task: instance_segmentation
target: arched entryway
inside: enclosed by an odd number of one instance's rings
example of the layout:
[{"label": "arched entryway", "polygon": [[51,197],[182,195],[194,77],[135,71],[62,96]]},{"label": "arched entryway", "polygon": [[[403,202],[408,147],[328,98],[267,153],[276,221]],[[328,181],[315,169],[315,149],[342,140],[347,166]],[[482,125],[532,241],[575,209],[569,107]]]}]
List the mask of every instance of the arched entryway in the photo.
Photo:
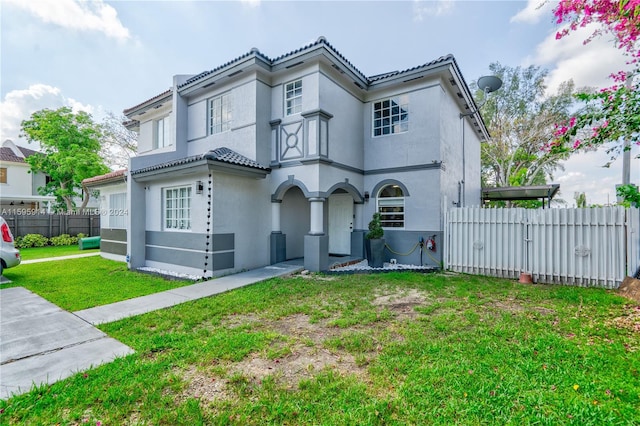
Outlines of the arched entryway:
[{"label": "arched entryway", "polygon": [[286,260],[304,257],[304,236],[309,233],[310,225],[310,207],[307,199],[299,187],[295,186],[288,189],[283,196],[280,208],[281,222],[281,230],[282,234],[286,235],[285,256]]}]

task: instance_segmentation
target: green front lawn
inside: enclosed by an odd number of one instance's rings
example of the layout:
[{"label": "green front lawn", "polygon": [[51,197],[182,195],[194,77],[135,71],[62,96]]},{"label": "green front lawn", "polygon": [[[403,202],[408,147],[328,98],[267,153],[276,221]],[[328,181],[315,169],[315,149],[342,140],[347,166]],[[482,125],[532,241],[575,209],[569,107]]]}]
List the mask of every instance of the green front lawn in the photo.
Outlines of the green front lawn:
[{"label": "green front lawn", "polygon": [[2,274],[13,283],[4,285],[0,288],[20,286],[28,289],[68,311],[75,311],[167,290],[194,283],[189,281],[166,280],[160,277],[129,271],[125,263],[113,261],[97,256],[83,258],[60,260],[29,264],[22,264],[14,268],[6,269]]},{"label": "green front lawn", "polygon": [[[268,424],[315,425],[522,424],[629,425],[640,423],[640,307],[606,290],[556,286],[522,285],[512,281],[463,275],[399,273],[329,277],[317,275],[275,279],[208,298],[101,326],[105,332],[135,349],[137,353],[50,386],[44,386],[0,404],[2,424],[49,424],[260,425]],[[120,277],[109,284],[125,287],[138,276],[105,263],[93,273],[93,286],[114,274]],[[79,273],[90,267],[80,262],[73,268]]]}]

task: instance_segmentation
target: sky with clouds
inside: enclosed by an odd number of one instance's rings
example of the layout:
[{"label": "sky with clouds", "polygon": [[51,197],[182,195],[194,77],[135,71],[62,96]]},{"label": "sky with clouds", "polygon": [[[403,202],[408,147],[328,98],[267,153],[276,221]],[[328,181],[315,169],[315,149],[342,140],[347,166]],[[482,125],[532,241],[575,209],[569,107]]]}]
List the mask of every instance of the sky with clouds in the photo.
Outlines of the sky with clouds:
[{"label": "sky with clouds", "polygon": [[[256,48],[269,57],[274,58],[308,44],[323,36],[357,68],[368,76],[420,65],[450,53],[454,55],[468,84],[489,72],[489,64],[496,61],[509,66],[537,65],[549,70],[548,86],[551,91],[565,80],[573,79],[577,86],[609,86],[608,74],[624,68],[625,59],[607,38],[600,38],[585,46],[582,42],[590,33],[576,34],[558,41],[554,38],[558,28],[551,12],[554,1],[535,0],[507,1],[234,1],[152,1],[0,0],[1,71],[0,102],[0,140],[11,139],[20,145],[29,146],[18,137],[20,122],[39,109],[66,106],[90,112],[98,122],[109,112],[119,113],[168,89],[175,74],[193,74],[212,69]],[[574,155],[556,175],[554,183],[561,183],[561,196],[572,206],[574,191],[586,192],[588,202],[602,204],[615,201],[615,184],[620,182],[622,165],[619,159],[609,168],[602,168],[609,158],[603,151]],[[640,160],[632,161],[632,183],[640,182]]]}]

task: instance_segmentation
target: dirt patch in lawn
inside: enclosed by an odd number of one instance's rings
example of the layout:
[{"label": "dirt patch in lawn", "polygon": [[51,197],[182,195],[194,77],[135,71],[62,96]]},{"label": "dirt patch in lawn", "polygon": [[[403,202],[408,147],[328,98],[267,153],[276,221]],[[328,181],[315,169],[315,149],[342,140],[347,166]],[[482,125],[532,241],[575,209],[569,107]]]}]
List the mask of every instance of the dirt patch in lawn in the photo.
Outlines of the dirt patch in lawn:
[{"label": "dirt patch in lawn", "polygon": [[640,333],[640,306],[626,306],[625,309],[625,314],[619,317],[612,319],[610,323],[614,326],[620,328],[626,329],[635,332]]},{"label": "dirt patch in lawn", "polygon": [[390,311],[395,315],[397,319],[412,319],[421,314],[415,310],[415,307],[421,306],[426,304],[428,299],[425,293],[415,289],[411,289],[405,292],[377,296],[372,303],[373,305],[388,309]]},{"label": "dirt patch in lawn", "polygon": [[629,277],[625,277],[625,278],[617,291],[620,295],[640,303],[640,280]]},{"label": "dirt patch in lawn", "polygon": [[344,351],[327,349],[321,346],[326,339],[340,335],[345,330],[326,326],[327,320],[311,323],[308,316],[303,314],[297,314],[275,320],[263,320],[254,315],[238,315],[225,319],[224,323],[228,326],[240,326],[255,323],[262,329],[273,331],[283,336],[284,341],[277,343],[289,348],[286,354],[274,359],[268,359],[262,354],[255,354],[239,362],[221,362],[216,365],[226,370],[224,377],[192,367],[179,373],[188,384],[180,398],[194,397],[204,401],[230,400],[232,393],[228,385],[228,378],[240,374],[253,385],[260,385],[265,378],[270,377],[279,385],[288,389],[295,389],[301,380],[308,379],[329,368],[342,375],[356,375],[361,378],[367,375],[366,369],[358,365],[352,355]]}]

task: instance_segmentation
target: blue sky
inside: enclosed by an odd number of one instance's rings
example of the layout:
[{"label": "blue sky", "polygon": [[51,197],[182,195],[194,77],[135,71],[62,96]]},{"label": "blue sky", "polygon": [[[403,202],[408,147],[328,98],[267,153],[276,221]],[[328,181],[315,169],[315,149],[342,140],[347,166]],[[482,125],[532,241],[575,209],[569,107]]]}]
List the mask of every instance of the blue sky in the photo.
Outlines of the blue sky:
[{"label": "blue sky", "polygon": [[[27,147],[18,137],[20,122],[36,110],[66,105],[90,112],[98,121],[109,111],[119,113],[169,88],[174,74],[193,74],[214,68],[256,48],[269,57],[274,58],[308,44],[323,36],[356,67],[368,76],[413,67],[450,53],[455,56],[468,83],[487,73],[489,64],[495,61],[511,66],[537,65],[550,70],[548,85],[551,91],[561,82],[571,78],[580,86],[607,86],[609,74],[623,68],[624,59],[609,40],[602,39],[585,46],[581,45],[588,32],[555,41],[556,26],[551,11],[554,1],[538,7],[544,0],[514,1],[287,1],[148,1],[0,0],[1,47],[0,140],[11,139]],[[572,206],[574,191],[585,191],[589,203],[604,203],[616,200],[614,187],[621,179],[621,161],[606,169],[601,167],[608,159],[602,152],[575,155],[553,181],[561,184],[562,197]],[[638,160],[632,160],[632,181],[638,183],[640,175]]]}]

